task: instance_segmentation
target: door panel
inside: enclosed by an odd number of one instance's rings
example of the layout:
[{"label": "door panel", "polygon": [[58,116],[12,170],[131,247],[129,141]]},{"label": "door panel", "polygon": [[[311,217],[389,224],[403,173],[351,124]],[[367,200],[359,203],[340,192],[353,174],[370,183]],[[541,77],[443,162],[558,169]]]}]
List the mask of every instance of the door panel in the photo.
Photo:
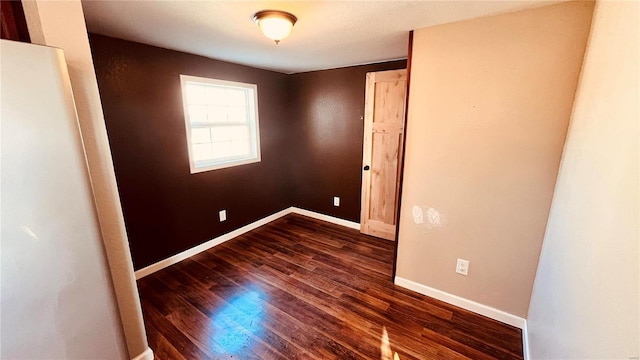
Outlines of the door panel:
[{"label": "door panel", "polygon": [[370,207],[370,220],[377,220],[390,225],[395,225],[396,182],[398,177],[398,156],[400,148],[400,143],[401,135],[397,133],[383,133],[373,132],[371,168],[371,184],[370,189],[371,199],[370,204],[375,204],[380,205]]},{"label": "door panel", "polygon": [[375,88],[374,111],[373,109],[374,124],[385,123],[403,123],[404,118],[405,96],[404,98],[406,83],[405,81],[382,82],[378,79]]},{"label": "door panel", "polygon": [[363,178],[361,220],[361,232],[371,235],[391,240],[395,239],[396,217],[397,212],[400,162],[402,145],[406,89],[406,70],[395,70],[367,74],[365,113],[365,127],[363,157]]}]

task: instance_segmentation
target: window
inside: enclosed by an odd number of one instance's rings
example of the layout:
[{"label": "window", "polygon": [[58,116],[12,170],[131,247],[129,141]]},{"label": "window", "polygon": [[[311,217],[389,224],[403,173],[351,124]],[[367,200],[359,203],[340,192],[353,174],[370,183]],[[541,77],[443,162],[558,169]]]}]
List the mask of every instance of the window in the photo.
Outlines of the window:
[{"label": "window", "polygon": [[258,120],[257,89],[256,84],[249,84],[181,75],[181,81],[191,174],[206,171],[256,162],[260,162],[260,154]]}]

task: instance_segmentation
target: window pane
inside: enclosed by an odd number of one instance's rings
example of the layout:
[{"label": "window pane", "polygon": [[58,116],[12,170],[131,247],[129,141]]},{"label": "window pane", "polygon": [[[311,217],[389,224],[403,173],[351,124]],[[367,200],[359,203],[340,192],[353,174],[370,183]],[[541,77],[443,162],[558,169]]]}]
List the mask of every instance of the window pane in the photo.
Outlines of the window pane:
[{"label": "window pane", "polygon": [[226,96],[226,92],[224,88],[213,86],[207,86],[206,91],[205,89],[206,103],[209,105],[224,105],[227,103]]},{"label": "window pane", "polygon": [[220,159],[236,157],[248,157],[250,154],[250,144],[248,140],[242,141],[233,141],[214,143],[212,144],[213,152],[213,159]]},{"label": "window pane", "polygon": [[192,131],[191,139],[192,143],[196,144],[205,143],[210,143],[211,141],[211,133],[210,128],[206,127],[207,128],[193,128]]},{"label": "window pane", "polygon": [[259,161],[260,157],[258,120],[256,94],[256,85],[181,75],[185,109],[185,124],[189,137],[191,172],[193,173]]},{"label": "window pane", "polygon": [[207,111],[206,106],[202,105],[189,105],[188,108],[189,115],[190,121],[191,123],[202,122],[206,122],[207,120]]},{"label": "window pane", "polygon": [[229,137],[229,139],[234,140],[248,140],[250,136],[250,130],[249,126],[235,126],[231,127],[231,133]]},{"label": "window pane", "polygon": [[250,148],[249,141],[245,140],[243,141],[232,141],[229,145],[229,151],[232,157],[233,156],[238,156],[249,155],[250,153]]},{"label": "window pane", "polygon": [[242,107],[246,107],[246,103],[247,91],[243,89],[234,89],[231,88],[227,89],[227,105],[232,106]]},{"label": "window pane", "polygon": [[191,105],[196,104],[205,104],[205,86],[191,83],[186,83],[187,100],[187,104]]},{"label": "window pane", "polygon": [[195,161],[199,161],[211,159],[213,158],[212,144],[194,144],[193,147],[193,156]]},{"label": "window pane", "polygon": [[207,110],[208,120],[209,122],[218,123],[227,122],[227,108],[224,106],[207,106]]},{"label": "window pane", "polygon": [[211,129],[212,135],[212,142],[226,142],[234,140],[248,140],[249,136],[249,126],[216,126]]},{"label": "window pane", "polygon": [[212,144],[213,154],[213,158],[218,159],[226,158],[231,156],[230,148],[229,146],[230,142],[220,142],[218,143],[214,143]]},{"label": "window pane", "polygon": [[223,126],[216,126],[216,127],[212,129],[212,142],[226,142],[232,140],[230,139],[232,128],[233,127]]},{"label": "window pane", "polygon": [[229,122],[240,123],[246,122],[248,121],[246,111],[246,107],[229,107],[228,110],[228,120]]}]

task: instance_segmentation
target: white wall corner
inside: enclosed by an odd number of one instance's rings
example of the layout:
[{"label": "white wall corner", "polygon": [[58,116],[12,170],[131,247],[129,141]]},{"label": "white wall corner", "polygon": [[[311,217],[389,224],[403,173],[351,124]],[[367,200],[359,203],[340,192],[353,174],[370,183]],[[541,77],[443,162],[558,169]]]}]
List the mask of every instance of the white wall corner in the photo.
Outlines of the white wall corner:
[{"label": "white wall corner", "polygon": [[151,348],[147,348],[146,350],[132,359],[133,360],[154,360],[154,356],[153,352]]},{"label": "white wall corner", "polygon": [[417,292],[422,294],[445,302],[504,323],[518,328],[524,331],[526,322],[525,319],[498,309],[464,298],[409,280],[396,276],[393,282],[397,285]]},{"label": "white wall corner", "polygon": [[527,324],[526,318],[522,330],[523,351],[524,360],[528,360],[530,359],[529,348],[528,335]]}]

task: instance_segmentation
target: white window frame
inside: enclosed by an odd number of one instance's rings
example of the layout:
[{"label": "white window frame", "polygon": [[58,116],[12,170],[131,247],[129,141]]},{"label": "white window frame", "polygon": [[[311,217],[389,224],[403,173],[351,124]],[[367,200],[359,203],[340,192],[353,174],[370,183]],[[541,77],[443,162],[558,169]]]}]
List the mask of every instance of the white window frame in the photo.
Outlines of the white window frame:
[{"label": "white window frame", "polygon": [[[186,75],[180,75],[185,124],[190,170],[191,174],[259,162],[261,161],[258,108],[258,98],[257,85],[246,83],[229,81]],[[195,83],[207,85],[215,85],[219,87],[226,87],[246,90],[253,94],[253,98],[249,94],[247,106],[248,122],[250,129],[250,142],[253,150],[250,157],[233,157],[221,160],[214,160],[207,163],[196,164],[193,153],[192,134],[193,127],[190,118],[187,98],[186,83]],[[219,124],[211,124],[210,127],[229,125],[224,122]],[[254,100],[251,105],[251,97]]]}]

